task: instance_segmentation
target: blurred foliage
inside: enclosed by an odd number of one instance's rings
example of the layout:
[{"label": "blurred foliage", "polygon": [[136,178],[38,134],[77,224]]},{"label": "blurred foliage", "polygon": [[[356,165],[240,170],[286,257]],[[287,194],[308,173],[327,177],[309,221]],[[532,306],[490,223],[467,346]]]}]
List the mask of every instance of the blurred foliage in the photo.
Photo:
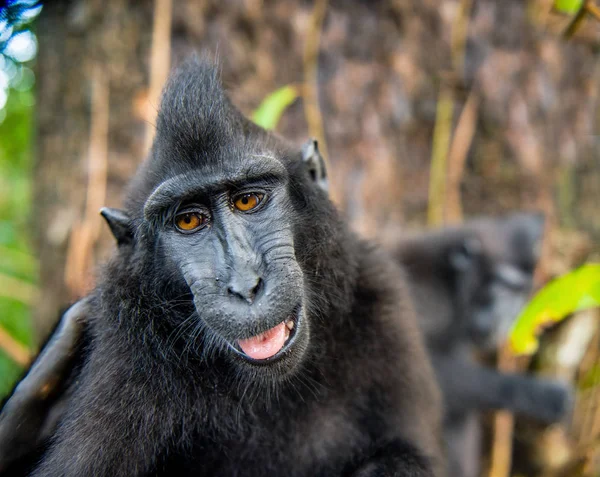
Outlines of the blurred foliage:
[{"label": "blurred foliage", "polygon": [[554,8],[558,11],[569,14],[574,14],[579,10],[582,5],[584,0],[554,0]]},{"label": "blurred foliage", "polygon": [[[32,157],[31,146],[33,95],[31,90],[22,91],[12,90],[4,109],[5,119],[0,125],[0,273],[31,283],[35,282],[37,275],[37,264],[30,251],[31,237],[29,223]],[[0,324],[16,339],[27,346],[31,346],[33,336],[30,317],[30,311],[27,305],[10,298],[0,296]],[[5,395],[10,389],[22,370],[0,348],[0,396]]]},{"label": "blurred foliage", "polygon": [[[32,154],[31,148],[34,95],[32,89],[35,76],[26,63],[34,57],[37,50],[35,36],[29,28],[31,22],[41,11],[41,1],[14,0],[3,3],[0,9],[0,276],[15,279],[14,283],[29,287],[36,282],[38,273],[37,262],[31,252],[31,232],[30,221]],[[3,296],[0,292],[0,324],[13,338],[28,347],[32,347],[33,333],[29,306],[10,296]],[[9,391],[23,370],[0,348],[0,399]]]},{"label": "blurred foliage", "polygon": [[528,304],[517,319],[511,332],[509,341],[514,351],[519,354],[533,354],[538,348],[537,334],[541,328],[560,321],[573,312],[600,306],[600,264],[587,264],[548,283]]},{"label": "blurred foliage", "polygon": [[[0,3],[0,52],[5,52],[13,38],[23,33],[30,34],[29,24],[40,12],[42,8],[42,1],[34,0],[10,0]],[[16,57],[15,61],[20,61]]]},{"label": "blurred foliage", "polygon": [[287,85],[278,89],[266,97],[255,111],[252,116],[253,121],[258,125],[268,130],[275,129],[279,121],[281,116],[287,107],[291,105],[299,96],[299,92],[297,87],[292,85]]}]

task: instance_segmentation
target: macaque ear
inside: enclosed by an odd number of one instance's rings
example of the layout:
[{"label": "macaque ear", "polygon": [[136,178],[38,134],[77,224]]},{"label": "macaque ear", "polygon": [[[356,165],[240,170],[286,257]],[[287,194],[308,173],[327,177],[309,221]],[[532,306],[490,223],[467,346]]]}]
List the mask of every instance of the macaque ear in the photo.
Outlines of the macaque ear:
[{"label": "macaque ear", "polygon": [[106,221],[111,231],[117,242],[118,246],[132,244],[134,236],[131,221],[127,214],[123,210],[111,208],[103,207],[100,212],[103,217]]},{"label": "macaque ear", "polygon": [[318,149],[318,143],[316,139],[311,139],[302,146],[302,158],[311,180],[326,193],[328,192],[328,185],[327,172],[325,162]]},{"label": "macaque ear", "polygon": [[458,246],[451,249],[448,257],[451,265],[456,270],[463,271],[470,267],[477,258],[482,253],[482,244],[479,238],[473,236],[465,238]]}]

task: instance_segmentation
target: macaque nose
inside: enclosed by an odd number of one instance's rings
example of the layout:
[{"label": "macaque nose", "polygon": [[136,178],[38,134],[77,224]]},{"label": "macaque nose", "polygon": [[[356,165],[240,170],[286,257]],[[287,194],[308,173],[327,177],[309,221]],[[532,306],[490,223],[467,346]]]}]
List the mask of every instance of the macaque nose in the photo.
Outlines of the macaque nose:
[{"label": "macaque nose", "polygon": [[263,286],[263,279],[253,274],[249,276],[239,274],[235,274],[228,286],[227,290],[229,295],[243,300],[251,304],[253,303],[256,297],[260,292]]}]

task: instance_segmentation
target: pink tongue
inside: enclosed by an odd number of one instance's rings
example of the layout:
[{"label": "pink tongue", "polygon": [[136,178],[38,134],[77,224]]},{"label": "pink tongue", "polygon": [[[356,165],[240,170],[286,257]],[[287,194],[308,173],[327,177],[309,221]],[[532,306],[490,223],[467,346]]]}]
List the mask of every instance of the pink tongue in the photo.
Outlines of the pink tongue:
[{"label": "pink tongue", "polygon": [[257,336],[238,341],[239,345],[246,355],[257,360],[267,359],[273,356],[283,348],[287,335],[287,328],[284,322]]}]

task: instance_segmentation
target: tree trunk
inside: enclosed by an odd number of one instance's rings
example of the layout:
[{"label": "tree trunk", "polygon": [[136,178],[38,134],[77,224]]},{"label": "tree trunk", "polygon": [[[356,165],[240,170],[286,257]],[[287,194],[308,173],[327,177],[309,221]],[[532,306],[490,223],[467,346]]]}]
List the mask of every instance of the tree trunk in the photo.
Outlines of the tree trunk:
[{"label": "tree trunk", "polygon": [[[145,127],[139,105],[147,88],[147,67],[151,36],[153,6],[151,2],[78,0],[71,2],[48,2],[38,22],[39,57],[37,63],[37,156],[34,215],[37,228],[42,296],[36,315],[36,327],[40,337],[45,336],[58,317],[60,310],[82,294],[89,287],[89,274],[94,263],[103,258],[112,247],[112,240],[98,213],[99,206],[119,206],[124,186],[142,158]],[[88,213],[88,202],[98,208]],[[106,187],[102,182],[106,174]]]}]

